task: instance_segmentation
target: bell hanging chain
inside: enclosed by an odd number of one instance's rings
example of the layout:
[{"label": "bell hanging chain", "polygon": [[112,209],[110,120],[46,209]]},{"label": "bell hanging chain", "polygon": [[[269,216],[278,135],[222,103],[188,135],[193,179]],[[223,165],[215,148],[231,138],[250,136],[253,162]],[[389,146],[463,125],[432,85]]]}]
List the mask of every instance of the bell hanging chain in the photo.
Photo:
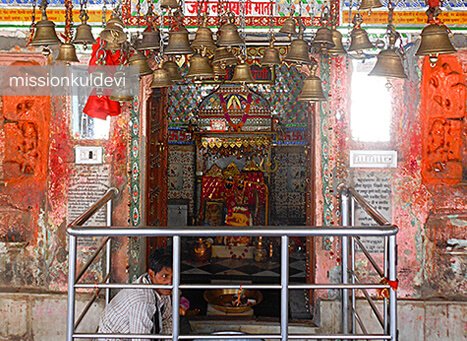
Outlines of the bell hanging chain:
[{"label": "bell hanging chain", "polygon": [[28,45],[31,43],[34,36],[35,29],[36,11],[37,4],[37,0],[33,0],[32,7],[32,12],[30,29],[30,33],[27,44]]},{"label": "bell hanging chain", "polygon": [[273,35],[274,31],[273,29],[274,25],[274,15],[273,17],[274,9],[274,5],[275,1],[274,0],[270,0],[269,2],[270,6],[269,21],[269,30],[268,35],[269,39],[271,39]]},{"label": "bell hanging chain", "polygon": [[103,0],[102,13],[102,27],[105,28],[106,24],[106,12],[107,14],[106,0]]},{"label": "bell hanging chain", "polygon": [[65,43],[69,43],[71,41],[72,37],[72,32],[73,22],[72,17],[73,5],[72,0],[66,0],[64,1],[65,9],[65,22],[64,39]]},{"label": "bell hanging chain", "polygon": [[240,47],[241,55],[245,58],[245,62],[247,60],[246,39],[246,19],[245,21],[246,13],[246,8],[245,4],[246,0],[240,0],[240,36],[244,42]]}]

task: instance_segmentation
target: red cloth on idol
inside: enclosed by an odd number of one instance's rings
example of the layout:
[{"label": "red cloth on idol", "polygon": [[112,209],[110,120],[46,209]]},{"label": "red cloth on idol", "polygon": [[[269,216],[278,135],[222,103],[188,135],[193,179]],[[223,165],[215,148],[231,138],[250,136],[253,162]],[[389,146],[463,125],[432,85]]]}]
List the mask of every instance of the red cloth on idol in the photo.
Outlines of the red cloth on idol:
[{"label": "red cloth on idol", "polygon": [[[91,117],[105,120],[109,116],[118,116],[121,112],[121,106],[119,102],[111,100],[108,95],[96,95],[96,90],[93,90],[87,101],[83,111],[86,114]],[[104,58],[106,66],[118,65],[120,57],[120,49],[113,53],[109,50],[105,50],[105,56]],[[89,63],[90,66],[96,65],[100,55],[98,53],[101,41],[98,37],[92,47],[92,54]],[[90,71],[91,73],[93,68],[90,67]]]}]

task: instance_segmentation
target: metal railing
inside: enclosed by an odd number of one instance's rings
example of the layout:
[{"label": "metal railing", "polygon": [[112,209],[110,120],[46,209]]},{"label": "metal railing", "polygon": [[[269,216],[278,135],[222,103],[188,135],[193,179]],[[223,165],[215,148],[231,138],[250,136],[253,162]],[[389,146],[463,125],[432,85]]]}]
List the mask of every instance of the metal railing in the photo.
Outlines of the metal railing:
[{"label": "metal railing", "polygon": [[[191,338],[220,339],[250,338],[277,339],[284,341],[291,339],[303,340],[308,339],[320,340],[325,339],[356,340],[397,340],[396,309],[396,290],[388,284],[376,283],[357,283],[353,280],[349,281],[348,263],[349,259],[349,238],[352,240],[367,236],[380,237],[388,240],[388,258],[387,267],[389,271],[389,279],[395,279],[396,241],[397,227],[392,225],[377,227],[351,227],[347,226],[335,227],[298,226],[268,227],[257,226],[232,228],[224,226],[214,227],[147,227],[135,228],[110,226],[106,228],[100,227],[79,227],[93,214],[118,193],[112,189],[112,194],[108,193],[72,224],[68,227],[69,243],[69,260],[67,327],[67,341],[72,341],[76,338],[89,339],[101,336],[107,339],[124,338],[153,339],[155,335],[139,334],[117,334],[77,333],[75,319],[75,292],[77,288],[90,289],[133,288],[172,289],[172,314],[173,318],[172,335],[157,335],[158,339],[182,340]],[[200,237],[223,236],[252,236],[281,237],[281,284],[246,285],[180,284],[181,237]],[[224,288],[247,289],[279,289],[281,293],[281,305],[280,334],[228,335],[180,335],[179,312],[179,297],[180,289],[226,289]],[[173,252],[173,280],[172,285],[132,284],[108,283],[108,274],[102,283],[78,283],[76,273],[77,251],[77,241],[79,237],[103,237],[108,246],[112,237],[171,237]],[[316,237],[333,236],[342,238],[342,283],[289,284],[289,252],[288,248],[290,236],[305,237]],[[289,319],[288,314],[288,295],[290,289],[342,289],[342,334],[288,334]],[[349,311],[356,312],[353,305],[354,295],[352,301],[352,307],[349,306],[349,289],[353,292],[358,289],[386,289],[390,292],[388,313],[383,322],[386,326],[383,334],[368,334],[364,328],[364,334],[356,334],[356,330],[352,327],[352,334],[349,334]],[[344,191],[342,198],[343,225],[348,225],[351,211],[348,192]],[[110,271],[110,249],[107,253],[106,269]],[[350,266],[355,266],[352,260]],[[91,261],[97,257],[92,256]]]}]

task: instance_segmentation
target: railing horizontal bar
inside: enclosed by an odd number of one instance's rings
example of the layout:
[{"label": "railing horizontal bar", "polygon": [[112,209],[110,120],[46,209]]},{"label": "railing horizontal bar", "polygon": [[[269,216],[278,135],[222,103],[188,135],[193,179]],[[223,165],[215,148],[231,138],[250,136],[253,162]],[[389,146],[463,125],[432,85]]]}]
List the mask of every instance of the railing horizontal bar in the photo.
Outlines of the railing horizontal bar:
[{"label": "railing horizontal bar", "polygon": [[99,246],[81,269],[76,277],[75,283],[79,282],[79,281],[82,277],[86,271],[89,267],[94,261],[103,248],[105,247],[107,243],[110,239],[111,238],[107,237],[105,238],[104,239]]},{"label": "railing horizontal bar", "polygon": [[[390,336],[382,334],[358,334],[354,335],[344,334],[289,334],[287,338],[300,340],[311,339],[318,339],[322,340],[327,339],[356,340],[387,340],[391,338]],[[242,339],[280,339],[282,335],[273,334],[225,335],[199,335],[180,335],[179,339]],[[143,334],[98,334],[74,333],[72,338],[93,339],[91,338],[104,337],[107,339],[127,339],[131,338],[144,339],[154,339],[155,335]],[[157,335],[157,339],[172,339],[172,335]]]},{"label": "railing horizontal bar", "polygon": [[75,284],[75,288],[93,289],[98,288],[122,289],[166,289],[170,290],[173,289],[173,285],[155,285],[151,284],[125,283],[98,283],[94,284],[88,283],[82,283],[78,284]]},{"label": "railing horizontal bar", "polygon": [[278,284],[274,284],[254,285],[239,285],[241,284],[233,285],[222,285],[202,284],[181,284],[179,289],[241,289],[239,288],[248,289],[280,289],[282,285]]},{"label": "railing horizontal bar", "polygon": [[182,227],[146,227],[138,228],[118,227],[116,226],[107,228],[97,227],[92,227],[80,228],[72,227],[68,228],[68,234],[75,236],[84,236],[88,237],[99,236],[119,237],[123,236],[132,237],[149,237],[164,236],[169,237],[178,235],[182,237],[199,236],[253,236],[262,235],[260,236],[279,237],[284,235],[291,236],[327,236],[331,235],[336,236],[387,236],[396,235],[398,231],[397,226],[371,227],[336,227],[332,228],[326,227],[296,226],[289,226],[285,229],[280,226],[273,227],[267,226],[238,227],[232,228],[228,228],[224,226],[205,228],[204,227],[194,228],[190,226]]},{"label": "railing horizontal bar", "polygon": [[369,216],[373,218],[379,225],[390,225],[390,224],[385,217],[381,215],[378,211],[363,198],[354,188],[351,187],[348,189],[352,196],[357,202],[366,212]]},{"label": "railing horizontal bar", "polygon": [[93,204],[82,214],[73,221],[69,226],[80,226],[83,224],[110,200],[116,198],[119,192],[117,188],[112,187],[108,189],[106,193],[98,200]]},{"label": "railing horizontal bar", "polygon": [[[366,284],[362,283],[356,284],[322,283],[324,284],[294,284],[288,285],[288,288],[292,290],[297,289],[379,289],[390,288],[389,284]],[[109,283],[89,284],[81,283],[75,285],[75,288],[92,289],[100,288],[123,289],[173,289],[173,286],[167,285],[137,284],[130,284],[124,283],[120,284],[116,283]],[[260,285],[232,285],[190,284],[181,284],[179,289],[237,289],[241,288],[248,289],[280,289],[283,287],[277,283],[277,285],[273,284],[269,285],[268,284]]]}]

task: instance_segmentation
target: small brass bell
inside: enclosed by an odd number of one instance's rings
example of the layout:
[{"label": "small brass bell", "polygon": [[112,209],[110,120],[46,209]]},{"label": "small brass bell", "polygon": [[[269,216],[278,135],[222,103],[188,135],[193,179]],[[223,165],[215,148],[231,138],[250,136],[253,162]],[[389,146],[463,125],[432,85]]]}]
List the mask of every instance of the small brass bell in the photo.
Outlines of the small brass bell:
[{"label": "small brass bell", "polygon": [[168,71],[162,68],[159,68],[153,71],[153,79],[151,84],[151,88],[159,88],[170,87],[172,84],[169,73]]},{"label": "small brass bell", "polygon": [[250,66],[243,61],[235,67],[233,76],[231,80],[232,83],[254,83],[255,81],[252,75],[251,71]]},{"label": "small brass bell", "polygon": [[444,25],[430,24],[423,29],[421,33],[421,42],[416,54],[418,56],[432,55],[443,54],[455,53],[456,51],[451,42],[449,38],[448,28]]},{"label": "small brass bell", "polygon": [[307,42],[303,39],[303,35],[300,35],[298,39],[292,41],[287,54],[283,61],[298,64],[313,64],[313,63],[309,56],[309,47]]},{"label": "small brass bell", "polygon": [[136,72],[136,75],[140,77],[147,75],[152,74],[152,70],[149,66],[147,59],[141,52],[137,51],[129,58],[129,66],[133,68]]},{"label": "small brass bell", "polygon": [[380,52],[377,57],[377,61],[373,69],[369,74],[371,76],[378,76],[398,78],[407,78],[404,69],[401,57],[394,48],[389,48]]},{"label": "small brass bell", "polygon": [[192,49],[197,50],[203,50],[201,49],[206,48],[208,49],[210,53],[214,53],[215,49],[216,49],[216,45],[213,39],[213,34],[210,28],[206,27],[204,22],[203,26],[199,27],[197,31],[196,30],[195,38],[192,42],[191,45]]},{"label": "small brass bell", "polygon": [[370,10],[374,8],[378,8],[383,7],[383,6],[380,0],[362,0],[360,5],[358,9],[363,11],[364,10]]},{"label": "small brass bell", "polygon": [[91,45],[95,43],[96,41],[93,36],[92,33],[92,29],[90,25],[84,22],[77,26],[76,30],[76,34],[74,39],[73,42],[75,44]]},{"label": "small brass bell", "polygon": [[264,54],[262,59],[261,61],[261,65],[268,66],[280,65],[281,63],[280,55],[278,50],[274,48],[274,42],[275,40],[273,35],[270,42],[269,47],[264,50]]},{"label": "small brass bell", "polygon": [[58,55],[56,59],[57,61],[61,61],[66,63],[67,64],[71,63],[72,62],[79,62],[79,60],[77,56],[75,47],[73,44],[69,43],[64,43],[60,46]]},{"label": "small brass bell", "polygon": [[48,20],[46,11],[44,6],[42,10],[42,17],[40,21],[36,23],[35,28],[35,33],[31,43],[32,46],[43,46],[56,45],[60,43],[60,41],[56,33],[55,29],[55,25],[52,21]]},{"label": "small brass bell", "polygon": [[336,45],[335,44],[332,38],[332,32],[329,28],[325,27],[322,27],[317,30],[314,40],[312,42],[312,46],[313,46],[321,50],[325,50],[326,51],[334,47]]},{"label": "small brass bell", "polygon": [[225,78],[226,74],[226,70],[225,67],[222,67],[221,63],[215,63],[217,64],[213,64],[213,71],[215,78]]},{"label": "small brass bell", "polygon": [[279,29],[279,33],[294,35],[296,35],[297,34],[296,23],[295,19],[291,16],[285,20],[280,30]]},{"label": "small brass bell", "polygon": [[234,23],[235,19],[233,13],[229,13],[229,22],[220,27],[219,31],[219,35],[217,41],[217,45],[220,47],[230,47],[243,45],[246,42],[240,37],[237,26]]},{"label": "small brass bell", "polygon": [[374,48],[374,46],[369,39],[367,32],[364,29],[360,28],[354,28],[351,32],[351,43],[349,48],[348,51],[360,51],[362,50]]},{"label": "small brass bell", "polygon": [[105,29],[100,33],[100,38],[109,43],[114,44],[118,44],[118,45],[122,44],[127,40],[127,36],[124,30],[124,25],[122,21],[117,16],[113,16],[107,21]]},{"label": "small brass bell", "polygon": [[132,101],[134,96],[132,95],[130,90],[126,88],[121,88],[117,87],[113,89],[112,90],[110,97],[111,100],[121,102],[130,102]]},{"label": "small brass bell", "polygon": [[149,26],[148,26],[142,34],[142,39],[138,43],[136,49],[140,51],[147,50],[156,50],[160,49],[160,32],[157,28],[153,29]]},{"label": "small brass bell", "polygon": [[214,73],[211,66],[209,65],[209,61],[208,57],[196,54],[191,57],[189,69],[186,78],[194,78],[195,80],[210,79],[214,78]]},{"label": "small brass bell", "polygon": [[297,98],[298,101],[310,101],[314,102],[325,101],[327,100],[325,96],[323,91],[321,79],[312,72],[304,81],[302,90],[300,94]]},{"label": "small brass bell", "polygon": [[193,54],[193,51],[191,47],[190,48],[189,34],[188,30],[183,27],[176,31],[173,30],[169,32],[168,44],[165,50],[164,49],[164,54],[171,55]]},{"label": "small brass bell", "polygon": [[163,70],[164,68],[167,72],[168,70],[169,77],[172,82],[178,82],[183,80],[182,76],[180,74],[178,66],[176,63],[176,62],[169,60],[170,61],[165,61],[163,64]]},{"label": "small brass bell", "polygon": [[342,39],[342,35],[338,30],[334,29],[331,30],[332,35],[332,39],[335,46],[328,49],[328,53],[332,55],[341,55],[346,54],[346,52],[343,46]]},{"label": "small brass bell", "polygon": [[177,0],[161,0],[160,3],[160,7],[163,8],[170,8],[175,9],[173,8],[178,8],[180,5]]},{"label": "small brass bell", "polygon": [[213,64],[221,64],[230,66],[231,65],[236,65],[237,63],[237,59],[229,49],[225,47],[218,47],[215,51],[213,58]]}]

